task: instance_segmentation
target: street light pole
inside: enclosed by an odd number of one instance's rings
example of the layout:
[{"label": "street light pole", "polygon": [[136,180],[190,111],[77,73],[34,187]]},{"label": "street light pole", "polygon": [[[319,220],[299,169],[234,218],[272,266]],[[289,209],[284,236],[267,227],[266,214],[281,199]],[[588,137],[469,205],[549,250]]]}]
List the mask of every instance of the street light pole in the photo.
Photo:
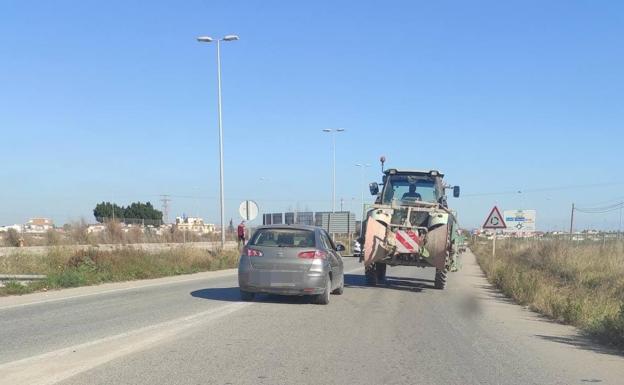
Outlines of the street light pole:
[{"label": "street light pole", "polygon": [[332,193],[332,212],[335,212],[336,200],[336,148],[335,133],[339,132],[343,132],[346,130],[342,128],[338,128],[336,129],[324,129],[321,131],[329,133],[332,135]]},{"label": "street light pole", "polygon": [[217,62],[218,84],[218,113],[219,135],[219,146],[220,168],[220,208],[221,238],[221,245],[223,249],[225,245],[225,222],[224,213],[225,209],[224,202],[224,178],[223,155],[223,138],[222,115],[221,79],[220,40],[217,40]]},{"label": "street light pole", "polygon": [[[220,41],[235,41],[240,39],[237,35],[227,35],[221,39],[217,39],[217,64],[218,86],[218,113],[219,135],[219,146],[220,168],[220,211],[221,233],[221,245],[223,249],[225,245],[225,220],[224,189],[223,145],[222,111],[221,82],[221,70],[220,47]],[[196,39],[200,42],[210,43],[214,40],[210,37],[202,36]]]}]

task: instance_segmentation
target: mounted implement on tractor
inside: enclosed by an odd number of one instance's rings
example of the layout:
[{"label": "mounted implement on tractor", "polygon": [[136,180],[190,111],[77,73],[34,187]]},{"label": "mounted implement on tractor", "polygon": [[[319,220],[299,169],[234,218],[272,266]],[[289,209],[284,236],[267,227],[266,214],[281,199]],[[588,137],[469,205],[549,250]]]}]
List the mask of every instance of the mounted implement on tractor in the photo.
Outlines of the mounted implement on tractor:
[{"label": "mounted implement on tractor", "polygon": [[435,170],[423,171],[388,169],[384,173],[381,193],[378,184],[374,182],[370,184],[370,193],[377,196],[375,203],[367,213],[363,231],[364,259],[367,283],[373,286],[385,278],[387,265],[403,265],[423,267],[436,267],[435,288],[444,289],[446,285],[447,272],[457,270],[456,260],[458,241],[458,224],[455,216],[447,204],[446,189],[452,189],[454,198],[459,196],[459,186],[450,187],[443,182],[443,174]]}]

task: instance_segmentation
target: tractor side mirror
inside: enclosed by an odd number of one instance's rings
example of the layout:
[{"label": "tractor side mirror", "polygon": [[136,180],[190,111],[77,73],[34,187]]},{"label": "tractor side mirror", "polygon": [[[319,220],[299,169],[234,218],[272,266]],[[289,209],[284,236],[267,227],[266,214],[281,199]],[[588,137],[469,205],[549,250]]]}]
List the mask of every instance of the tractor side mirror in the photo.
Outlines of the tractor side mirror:
[{"label": "tractor side mirror", "polygon": [[379,192],[379,185],[376,183],[378,182],[373,182],[369,184],[369,188],[371,195],[377,195]]},{"label": "tractor side mirror", "polygon": [[453,197],[458,198],[460,195],[460,186],[454,186],[453,189]]}]

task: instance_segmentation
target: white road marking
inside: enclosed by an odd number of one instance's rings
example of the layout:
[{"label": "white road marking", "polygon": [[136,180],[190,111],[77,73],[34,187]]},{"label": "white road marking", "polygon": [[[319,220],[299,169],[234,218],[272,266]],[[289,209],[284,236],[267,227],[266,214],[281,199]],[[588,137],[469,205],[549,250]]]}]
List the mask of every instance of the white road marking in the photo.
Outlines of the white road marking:
[{"label": "white road marking", "polygon": [[[253,304],[249,302],[237,302],[206,311],[107,337],[6,363],[0,365],[0,384],[13,384],[46,385],[53,384],[103,364],[117,358],[146,349],[202,323],[206,323],[224,317]],[[164,282],[134,287],[122,288],[40,301],[3,307],[3,309],[42,303],[54,302],[109,293],[197,280],[207,279],[207,277],[197,277],[192,279],[169,282]],[[345,275],[363,269],[360,264],[358,267],[344,271]]]},{"label": "white road marking", "polygon": [[0,384],[15,384],[44,385],[53,384],[122,356],[130,354],[147,348],[174,336],[194,326],[224,317],[253,304],[254,303],[237,302],[192,315],[156,324],[108,337],[18,360],[0,365]]}]

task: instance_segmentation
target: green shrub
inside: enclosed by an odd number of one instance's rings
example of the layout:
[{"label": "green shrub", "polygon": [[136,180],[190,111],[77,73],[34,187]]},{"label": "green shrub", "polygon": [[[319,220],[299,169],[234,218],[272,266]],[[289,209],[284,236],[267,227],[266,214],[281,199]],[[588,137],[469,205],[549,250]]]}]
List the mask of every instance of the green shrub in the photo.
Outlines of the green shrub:
[{"label": "green shrub", "polygon": [[23,294],[29,293],[30,291],[27,285],[24,285],[17,281],[7,281],[1,291],[8,295]]}]

